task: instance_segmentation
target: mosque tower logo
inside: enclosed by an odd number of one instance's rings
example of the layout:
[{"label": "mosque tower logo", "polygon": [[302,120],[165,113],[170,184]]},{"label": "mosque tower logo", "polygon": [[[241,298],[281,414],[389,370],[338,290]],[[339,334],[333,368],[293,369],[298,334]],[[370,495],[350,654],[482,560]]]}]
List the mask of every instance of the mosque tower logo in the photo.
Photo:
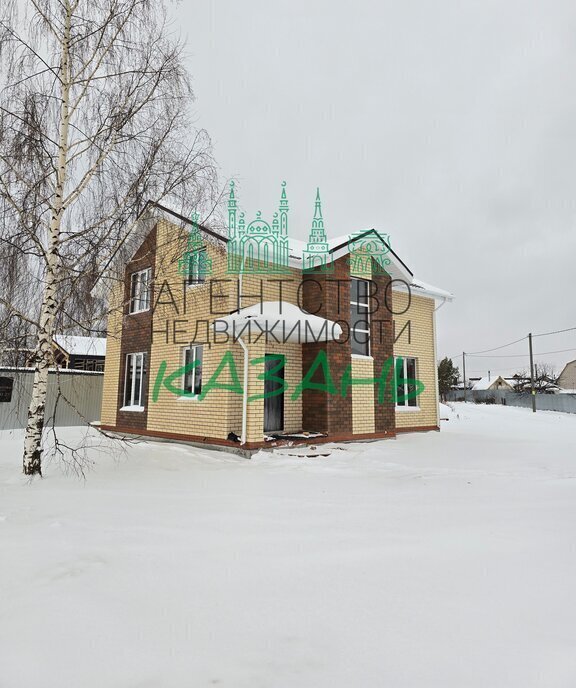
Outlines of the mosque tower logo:
[{"label": "mosque tower logo", "polygon": [[303,252],[303,269],[308,271],[331,272],[334,268],[329,251],[329,245],[327,239],[322,213],[320,191],[317,187],[314,215],[306,249]]},{"label": "mosque tower logo", "polygon": [[229,240],[227,248],[228,266],[228,272],[232,274],[248,273],[257,274],[270,274],[285,273],[289,270],[288,203],[286,192],[286,182],[282,182],[278,211],[274,215],[271,224],[262,218],[262,213],[258,211],[254,220],[247,225],[244,212],[238,212],[234,181],[231,181],[228,203],[228,236]]}]

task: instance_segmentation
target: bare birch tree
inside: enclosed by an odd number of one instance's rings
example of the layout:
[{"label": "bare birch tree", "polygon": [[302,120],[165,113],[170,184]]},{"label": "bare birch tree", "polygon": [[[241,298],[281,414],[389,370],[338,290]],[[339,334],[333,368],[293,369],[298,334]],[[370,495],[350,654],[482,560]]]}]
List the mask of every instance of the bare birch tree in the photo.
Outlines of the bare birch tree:
[{"label": "bare birch tree", "polygon": [[99,269],[117,250],[134,219],[148,201],[169,200],[183,210],[201,206],[215,190],[215,173],[207,133],[192,126],[190,107],[192,95],[188,74],[183,66],[181,42],[169,34],[164,0],[4,0],[0,12],[0,66],[3,89],[0,93],[0,211],[3,222],[0,237],[4,252],[13,262],[3,268],[0,302],[3,318],[32,327],[35,335],[33,389],[24,441],[23,470],[28,475],[41,474],[48,372],[51,361],[53,335],[58,322],[82,314],[82,327],[91,332],[96,324],[82,310]]}]

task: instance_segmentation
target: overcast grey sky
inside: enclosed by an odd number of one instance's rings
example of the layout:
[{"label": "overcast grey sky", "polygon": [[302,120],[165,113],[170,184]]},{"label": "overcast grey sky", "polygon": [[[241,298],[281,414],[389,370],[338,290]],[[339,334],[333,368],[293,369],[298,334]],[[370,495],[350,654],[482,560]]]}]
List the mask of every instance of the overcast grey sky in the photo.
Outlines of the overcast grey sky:
[{"label": "overcast grey sky", "polygon": [[[281,180],[286,179],[291,207],[291,235],[307,238],[317,185],[321,188],[327,230],[332,236],[372,226],[390,234],[393,246],[418,278],[453,292],[456,299],[438,312],[439,355],[481,350],[511,341],[527,334],[576,326],[576,4],[572,1],[488,0],[414,0],[367,2],[188,0],[175,11],[177,28],[188,38],[189,66],[195,84],[197,121],[211,133],[223,179],[232,176],[238,181],[240,206],[250,215],[260,208],[267,217],[276,206]],[[573,348],[571,352],[535,358],[557,364],[576,358],[576,332],[534,340],[536,352]],[[526,367],[524,358],[475,358],[468,362],[470,374]],[[502,353],[526,353],[525,342]]]}]

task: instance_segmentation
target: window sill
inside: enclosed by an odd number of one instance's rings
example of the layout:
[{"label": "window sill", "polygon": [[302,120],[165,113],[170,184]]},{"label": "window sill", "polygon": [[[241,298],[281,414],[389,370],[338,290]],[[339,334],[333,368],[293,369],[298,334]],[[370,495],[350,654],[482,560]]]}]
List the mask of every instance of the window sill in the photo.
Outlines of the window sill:
[{"label": "window sill", "polygon": [[373,356],[369,355],[365,355],[352,353],[351,356],[353,358],[361,359],[366,360],[374,360]]},{"label": "window sill", "polygon": [[199,399],[200,394],[183,394],[177,397],[178,401],[198,401]]},{"label": "window sill", "polygon": [[119,409],[119,411],[136,412],[142,412],[145,410],[145,406],[131,405],[129,406],[124,406]]},{"label": "window sill", "polygon": [[421,411],[421,408],[418,406],[401,406],[397,405],[396,407],[396,411],[412,413]]},{"label": "window sill", "polygon": [[206,284],[206,281],[201,281],[203,282],[191,282],[186,284],[186,288],[196,287],[203,286]]},{"label": "window sill", "polygon": [[141,310],[129,311],[128,315],[134,315],[144,313],[150,311],[150,307],[146,308]]}]

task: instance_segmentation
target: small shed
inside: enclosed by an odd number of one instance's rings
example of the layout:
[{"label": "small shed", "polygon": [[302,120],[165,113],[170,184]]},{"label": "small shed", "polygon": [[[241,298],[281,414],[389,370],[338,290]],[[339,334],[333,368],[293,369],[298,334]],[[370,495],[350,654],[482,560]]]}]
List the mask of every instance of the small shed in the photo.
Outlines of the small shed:
[{"label": "small shed", "polygon": [[55,360],[58,365],[70,369],[92,371],[103,371],[104,367],[106,350],[106,338],[91,337],[72,335],[55,334],[53,339],[55,347],[59,350],[55,352]]},{"label": "small shed", "polygon": [[486,391],[490,390],[513,391],[512,385],[499,375],[494,376],[487,376],[482,378],[475,383],[472,389],[474,391]]},{"label": "small shed", "polygon": [[567,363],[562,371],[559,376],[556,382],[558,386],[562,390],[569,390],[571,391],[576,390],[576,360]]}]

